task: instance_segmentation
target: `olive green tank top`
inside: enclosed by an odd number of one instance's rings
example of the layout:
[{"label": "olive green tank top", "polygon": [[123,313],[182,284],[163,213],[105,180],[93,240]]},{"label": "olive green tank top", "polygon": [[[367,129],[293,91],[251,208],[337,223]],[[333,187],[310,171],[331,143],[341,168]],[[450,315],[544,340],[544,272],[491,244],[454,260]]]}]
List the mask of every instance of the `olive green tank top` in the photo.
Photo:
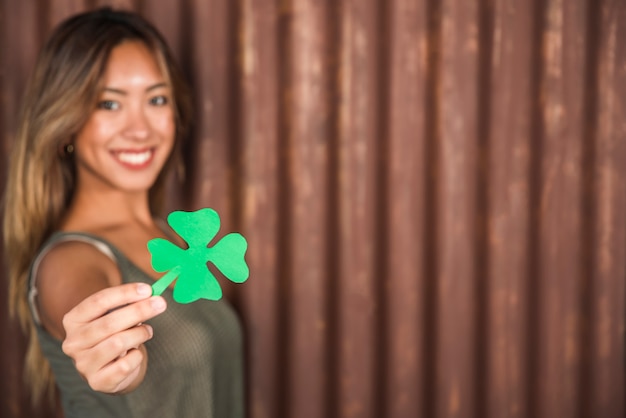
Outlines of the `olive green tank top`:
[{"label": "olive green tank top", "polygon": [[[235,312],[226,301],[199,300],[190,304],[179,304],[173,301],[171,288],[162,293],[168,304],[168,309],[162,314],[147,322],[154,328],[154,337],[145,344],[148,354],[148,367],[144,380],[136,390],[126,395],[111,395],[93,391],[77,372],[71,359],[62,352],[61,342],[53,337],[37,323],[37,333],[40,345],[52,368],[60,394],[66,418],[102,418],[106,417],[125,418],[141,417],[212,418],[243,418],[244,412],[241,327]],[[37,291],[34,273],[41,259],[50,248],[62,241],[78,240],[90,243],[112,258],[117,264],[124,283],[141,282],[152,284],[153,279],[137,267],[112,245],[99,237],[83,233],[59,233],[53,235],[46,243],[33,263],[29,285],[29,299],[34,318],[38,322],[36,299]]]}]

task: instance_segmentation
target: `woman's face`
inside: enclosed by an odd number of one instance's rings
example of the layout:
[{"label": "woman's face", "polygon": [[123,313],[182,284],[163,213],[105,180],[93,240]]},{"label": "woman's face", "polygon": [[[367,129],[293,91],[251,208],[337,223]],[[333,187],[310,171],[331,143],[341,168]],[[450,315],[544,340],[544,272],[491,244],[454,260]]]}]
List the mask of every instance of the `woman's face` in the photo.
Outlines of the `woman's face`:
[{"label": "woman's face", "polygon": [[126,42],[112,49],[104,74],[103,84],[96,107],[74,140],[78,187],[92,191],[113,189],[128,192],[145,192],[152,186],[173,148],[175,133],[174,107],[171,87],[161,72],[154,56],[144,44],[139,42]]}]

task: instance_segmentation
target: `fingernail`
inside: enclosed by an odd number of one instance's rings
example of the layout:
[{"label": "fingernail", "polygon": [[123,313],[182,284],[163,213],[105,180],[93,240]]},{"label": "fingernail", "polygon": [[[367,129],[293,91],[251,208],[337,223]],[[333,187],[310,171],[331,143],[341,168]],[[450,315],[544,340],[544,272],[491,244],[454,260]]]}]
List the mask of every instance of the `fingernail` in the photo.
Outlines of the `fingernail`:
[{"label": "fingernail", "polygon": [[157,312],[161,312],[165,310],[166,306],[165,300],[161,297],[153,297],[151,301],[152,308]]},{"label": "fingernail", "polygon": [[141,296],[148,296],[152,294],[152,287],[147,284],[142,283],[137,285],[137,293]]},{"label": "fingernail", "polygon": [[146,328],[148,332],[149,336],[149,338],[152,338],[153,336],[153,329],[150,325],[146,325]]}]

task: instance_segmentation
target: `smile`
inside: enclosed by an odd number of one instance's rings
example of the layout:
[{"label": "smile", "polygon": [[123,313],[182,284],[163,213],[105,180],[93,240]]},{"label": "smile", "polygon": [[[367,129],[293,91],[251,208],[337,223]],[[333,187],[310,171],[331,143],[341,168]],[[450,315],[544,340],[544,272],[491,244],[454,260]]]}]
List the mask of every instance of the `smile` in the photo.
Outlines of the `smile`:
[{"label": "smile", "polygon": [[150,149],[139,152],[135,151],[118,151],[113,153],[117,160],[123,164],[130,167],[135,168],[140,168],[147,165],[151,161],[154,154],[154,149]]}]

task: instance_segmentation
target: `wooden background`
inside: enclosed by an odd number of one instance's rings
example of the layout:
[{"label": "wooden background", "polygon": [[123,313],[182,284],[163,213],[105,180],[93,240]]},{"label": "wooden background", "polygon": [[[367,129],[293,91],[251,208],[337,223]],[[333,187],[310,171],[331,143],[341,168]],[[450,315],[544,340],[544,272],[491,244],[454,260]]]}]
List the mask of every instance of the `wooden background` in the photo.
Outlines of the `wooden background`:
[{"label": "wooden background", "polygon": [[[51,27],[69,14],[106,3],[138,10],[163,30],[194,88],[197,123],[186,149],[188,183],[170,192],[169,209],[215,208],[222,214],[225,230],[238,230],[248,237],[251,277],[247,284],[229,287],[229,295],[246,324],[249,418],[558,418],[583,417],[614,418],[625,417],[626,137],[626,0],[143,0],[128,1],[44,0],[0,0],[0,181],[5,182],[7,152],[15,133],[17,105],[36,53]],[[23,340],[4,308],[0,312],[0,417],[54,417],[53,411],[30,408],[20,381]],[[0,300],[6,301],[6,280],[2,281]]]}]

